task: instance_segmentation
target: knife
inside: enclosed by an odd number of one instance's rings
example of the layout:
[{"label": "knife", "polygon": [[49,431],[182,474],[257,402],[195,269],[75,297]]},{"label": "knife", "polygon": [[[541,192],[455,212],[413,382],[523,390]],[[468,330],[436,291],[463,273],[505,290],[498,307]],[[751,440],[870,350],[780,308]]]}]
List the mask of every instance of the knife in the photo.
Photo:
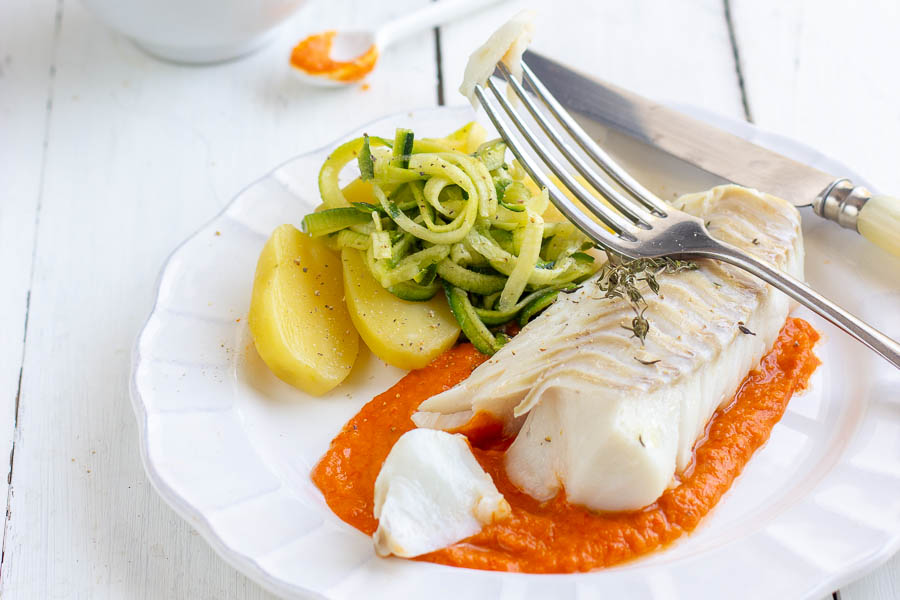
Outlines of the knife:
[{"label": "knife", "polygon": [[582,74],[529,50],[524,53],[524,61],[563,106],[574,112],[575,120],[588,119],[610,128],[731,182],[782,197],[798,207],[811,207],[815,214],[861,234],[868,240],[891,253],[900,256],[900,200],[884,195],[873,195],[866,188],[854,185],[849,178],[827,173],[793,160],[616,86]]}]

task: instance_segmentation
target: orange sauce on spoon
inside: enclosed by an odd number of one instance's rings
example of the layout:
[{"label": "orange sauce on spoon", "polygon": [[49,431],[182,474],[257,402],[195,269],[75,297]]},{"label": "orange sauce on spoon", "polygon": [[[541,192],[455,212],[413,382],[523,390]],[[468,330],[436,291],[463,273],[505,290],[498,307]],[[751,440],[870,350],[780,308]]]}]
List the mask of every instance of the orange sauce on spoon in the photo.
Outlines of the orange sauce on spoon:
[{"label": "orange sauce on spoon", "polygon": [[336,61],[331,58],[330,53],[336,31],[330,30],[325,32],[309,36],[300,42],[292,51],[290,61],[292,66],[301,70],[310,75],[321,76],[344,82],[358,81],[373,70],[379,53],[374,43],[365,52],[351,61]]},{"label": "orange sauce on spoon", "polygon": [[[477,415],[459,431],[468,435],[476,457],[513,508],[509,518],[484,527],[481,532],[450,547],[416,558],[425,561],[478,569],[538,573],[570,573],[615,565],[655,551],[694,529],[727,491],[755,451],[765,443],[794,393],[803,390],[819,362],[812,350],[820,335],[805,321],[789,317],[773,348],[746,377],[731,402],[712,417],[704,437],[695,446],[693,462],[654,504],[637,511],[599,514],[567,502],[563,492],[547,502],[540,502],[516,489],[504,474],[503,455],[511,440],[500,437],[502,429],[484,414]],[[415,426],[409,418],[421,402],[465,379],[486,358],[469,344],[462,344],[444,353],[423,369],[412,371],[397,384],[365,405],[342,429],[312,473],[312,479],[321,490],[330,508],[343,520],[369,535],[378,527],[373,514],[374,483],[383,462],[398,437]]]}]

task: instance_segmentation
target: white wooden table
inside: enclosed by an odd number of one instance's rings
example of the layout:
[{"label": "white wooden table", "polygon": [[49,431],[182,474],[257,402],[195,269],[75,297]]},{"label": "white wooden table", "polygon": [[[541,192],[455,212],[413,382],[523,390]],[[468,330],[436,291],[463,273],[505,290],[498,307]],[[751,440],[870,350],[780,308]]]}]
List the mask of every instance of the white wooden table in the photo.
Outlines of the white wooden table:
[{"label": "white wooden table", "polygon": [[[0,455],[10,456],[9,477],[0,478],[7,499],[0,592],[3,598],[263,598],[269,595],[223,562],[150,488],[141,466],[127,383],[132,342],[150,307],[157,271],[174,246],[219,210],[241,188],[286,159],[380,115],[416,107],[465,102],[456,92],[467,53],[520,4],[531,4],[542,13],[534,46],[542,52],[653,98],[696,105],[735,118],[751,117],[760,126],[802,140],[854,166],[884,190],[900,191],[897,144],[900,133],[900,5],[894,0],[873,0],[852,5],[836,0],[695,0],[689,2],[568,0],[508,3],[469,20],[411,39],[385,54],[366,91],[358,87],[334,91],[308,89],[289,79],[284,58],[292,40],[313,29],[376,22],[429,0],[362,1],[312,0],[275,44],[244,60],[203,68],[160,63],[104,27],[74,0],[3,0],[0,9]],[[900,557],[838,593],[845,600],[891,600],[900,597]]]}]

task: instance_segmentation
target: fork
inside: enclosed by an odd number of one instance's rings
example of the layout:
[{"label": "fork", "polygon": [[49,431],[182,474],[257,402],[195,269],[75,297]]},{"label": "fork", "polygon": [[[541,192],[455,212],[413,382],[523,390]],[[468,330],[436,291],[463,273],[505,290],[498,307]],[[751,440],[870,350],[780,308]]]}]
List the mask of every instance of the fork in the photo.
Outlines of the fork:
[{"label": "fork", "polygon": [[[487,86],[476,85],[475,94],[490,119],[515,156],[532,179],[547,190],[554,205],[585,234],[602,247],[630,259],[670,257],[683,259],[712,258],[734,265],[765,281],[842,329],[888,360],[895,367],[900,369],[900,344],[818,293],[799,280],[739,249],[712,237],[701,220],[669,205],[645,188],[593,141],[545,87],[526,64],[522,64],[523,79],[546,108],[542,110],[535,99],[501,61],[496,67],[547,137],[566,160],[610,205],[600,202],[579,183],[541,141],[500,89],[494,78],[488,78]],[[546,167],[594,215],[609,229],[601,226],[566,197],[546,174]],[[626,193],[619,192],[575,151],[567,137],[576,143],[587,156]],[[502,113],[515,126],[516,132],[501,117]],[[543,163],[543,167],[529,152],[534,153]],[[547,111],[556,120],[556,126],[548,116]]]}]

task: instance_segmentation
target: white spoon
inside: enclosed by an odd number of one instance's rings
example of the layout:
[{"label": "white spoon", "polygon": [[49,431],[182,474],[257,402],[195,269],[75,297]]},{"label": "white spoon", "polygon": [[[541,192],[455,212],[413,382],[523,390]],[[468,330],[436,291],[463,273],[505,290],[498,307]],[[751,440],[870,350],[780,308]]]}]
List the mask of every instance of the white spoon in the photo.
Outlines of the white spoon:
[{"label": "white spoon", "polygon": [[[334,62],[349,63],[371,52],[375,53],[374,60],[368,68],[364,67],[350,79],[343,80],[329,77],[327,73],[310,73],[291,62],[291,71],[305,82],[324,87],[337,87],[356,83],[373,70],[380,56],[391,44],[412,34],[450,21],[475,11],[497,3],[504,0],[440,0],[430,6],[384,24],[376,30],[360,30],[334,33],[328,55]],[[323,36],[328,34],[318,34],[307,38],[303,42],[314,37]]]}]

